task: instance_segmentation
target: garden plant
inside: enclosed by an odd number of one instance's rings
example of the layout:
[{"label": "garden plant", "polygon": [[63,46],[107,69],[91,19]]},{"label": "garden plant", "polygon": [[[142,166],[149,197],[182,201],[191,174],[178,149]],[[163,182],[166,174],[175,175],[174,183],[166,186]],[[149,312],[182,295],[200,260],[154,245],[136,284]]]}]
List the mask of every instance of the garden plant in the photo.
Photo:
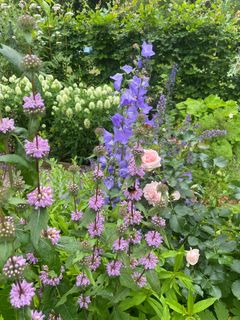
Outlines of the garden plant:
[{"label": "garden plant", "polygon": [[[132,43],[132,60],[114,67],[118,72],[110,77],[111,83],[88,85],[74,77],[74,82],[64,82],[49,73],[49,66],[38,56],[35,44],[38,31],[35,18],[26,11],[25,3],[21,2],[21,14],[17,19],[22,39],[21,50],[1,43],[0,52],[13,66],[5,65],[11,72],[0,84],[0,251],[0,320],[39,320],[49,319],[135,320],[240,320],[239,200],[240,196],[239,155],[239,118],[237,101],[220,98],[217,93],[196,99],[195,95],[176,104],[174,98],[177,88],[179,65],[173,64],[169,76],[164,75],[161,90],[159,84],[152,90],[155,74],[157,49],[149,39]],[[39,7],[45,9],[54,26],[56,16],[61,7],[56,5],[53,14],[49,2],[39,1]],[[73,159],[66,165],[48,156],[56,154],[62,160]],[[88,167],[78,165],[84,156]],[[65,17],[65,12],[59,13],[61,18]]]}]

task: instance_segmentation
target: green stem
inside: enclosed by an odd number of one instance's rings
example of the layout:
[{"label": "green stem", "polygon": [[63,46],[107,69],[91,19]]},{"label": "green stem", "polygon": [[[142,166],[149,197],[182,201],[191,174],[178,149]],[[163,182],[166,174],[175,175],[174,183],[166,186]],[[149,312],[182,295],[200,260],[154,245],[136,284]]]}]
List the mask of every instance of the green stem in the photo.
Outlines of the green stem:
[{"label": "green stem", "polygon": [[[8,168],[8,172],[11,189],[13,186],[13,174],[12,169],[10,164],[7,165]],[[4,140],[4,146],[6,154],[9,154],[8,140],[7,136]]]}]

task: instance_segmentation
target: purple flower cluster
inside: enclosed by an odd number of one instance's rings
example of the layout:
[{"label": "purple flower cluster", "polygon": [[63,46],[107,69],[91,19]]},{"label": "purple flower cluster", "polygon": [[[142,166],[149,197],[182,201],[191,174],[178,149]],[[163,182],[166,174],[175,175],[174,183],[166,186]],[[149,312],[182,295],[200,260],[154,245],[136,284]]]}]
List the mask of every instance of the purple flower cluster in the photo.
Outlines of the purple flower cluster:
[{"label": "purple flower cluster", "polygon": [[10,293],[10,301],[12,306],[16,308],[21,308],[26,306],[30,306],[32,299],[35,294],[35,287],[34,289],[33,283],[29,283],[25,280],[21,280],[23,281],[19,281],[13,284],[12,285]]},{"label": "purple flower cluster", "polygon": [[30,205],[35,207],[35,209],[41,208],[45,208],[52,205],[53,201],[52,189],[48,186],[49,187],[40,187],[40,190],[37,188],[27,195],[28,202]]},{"label": "purple flower cluster", "polygon": [[14,121],[15,120],[7,118],[3,118],[1,119],[0,117],[0,133],[5,134],[9,133],[15,130]]},{"label": "purple flower cluster", "polygon": [[90,236],[90,237],[95,238],[93,237],[99,236],[103,233],[104,229],[104,217],[99,213],[97,213],[95,218],[94,222],[88,225],[88,232]]},{"label": "purple flower cluster", "polygon": [[71,214],[71,220],[74,221],[78,221],[82,218],[83,214],[82,211],[81,211],[75,210],[77,211],[73,211]]},{"label": "purple flower cluster", "polygon": [[45,318],[45,316],[41,311],[33,310],[31,312],[31,320],[44,320]]},{"label": "purple flower cluster", "polygon": [[121,270],[123,263],[121,261],[117,260],[113,261],[110,261],[107,265],[106,267],[108,275],[111,277],[116,276],[120,276],[121,272]]},{"label": "purple flower cluster", "polygon": [[88,305],[90,304],[91,300],[89,296],[85,296],[82,294],[81,294],[78,300],[77,301],[77,302],[79,305],[81,309],[88,309]]},{"label": "purple flower cluster", "polygon": [[24,146],[26,154],[31,157],[38,159],[40,159],[48,155],[49,151],[50,151],[50,147],[47,139],[44,139],[39,136],[35,136],[37,137],[34,137],[33,141],[28,141],[27,139]]},{"label": "purple flower cluster", "polygon": [[227,133],[227,131],[225,130],[216,129],[212,130],[207,130],[203,131],[201,135],[199,136],[199,140],[203,140],[219,137],[225,136]]},{"label": "purple flower cluster", "polygon": [[40,271],[40,273],[39,278],[41,281],[43,285],[55,286],[59,285],[61,280],[62,280],[63,276],[63,272],[65,271],[64,267],[61,267],[60,274],[59,276],[51,274],[50,275],[49,269],[47,265],[43,265],[42,268],[44,270]]},{"label": "purple flower cluster", "polygon": [[8,278],[12,278],[19,277],[21,276],[27,264],[26,261],[26,259],[22,257],[24,256],[13,256],[8,259],[3,268],[3,274],[5,274]]},{"label": "purple flower cluster", "polygon": [[23,106],[24,112],[28,113],[29,114],[42,113],[45,111],[45,107],[44,102],[40,94],[41,93],[38,93],[34,95],[32,93],[31,95],[27,97],[27,96],[23,98],[24,102]]},{"label": "purple flower cluster", "polygon": [[80,273],[77,277],[76,282],[76,286],[82,287],[90,285],[90,281],[86,275],[86,274],[82,272],[83,273]]},{"label": "purple flower cluster", "polygon": [[146,233],[145,237],[146,243],[147,241],[148,246],[152,247],[156,247],[157,248],[161,245],[163,241],[163,237],[156,231],[150,231]]},{"label": "purple flower cluster", "polygon": [[104,200],[103,193],[101,191],[97,190],[95,194],[89,199],[89,207],[92,209],[96,211],[99,211],[101,209],[104,204]]},{"label": "purple flower cluster", "polygon": [[60,230],[55,229],[57,228],[52,227],[48,227],[46,232],[47,238],[51,241],[52,245],[56,245],[60,239],[61,238],[60,234]]}]

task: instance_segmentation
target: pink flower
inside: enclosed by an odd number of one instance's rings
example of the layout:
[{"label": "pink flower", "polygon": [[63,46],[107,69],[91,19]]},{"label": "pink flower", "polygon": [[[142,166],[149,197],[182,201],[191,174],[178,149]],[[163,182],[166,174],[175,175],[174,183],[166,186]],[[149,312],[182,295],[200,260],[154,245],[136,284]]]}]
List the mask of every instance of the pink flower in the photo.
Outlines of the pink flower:
[{"label": "pink flower", "polygon": [[146,243],[147,241],[148,246],[152,246],[157,248],[161,245],[163,241],[163,237],[161,236],[159,232],[155,231],[150,231],[146,233],[145,237]]},{"label": "pink flower", "polygon": [[15,120],[7,118],[4,118],[0,119],[0,133],[6,134],[7,133],[11,132],[15,130],[14,121]]},{"label": "pink flower", "polygon": [[23,108],[26,113],[30,113],[43,112],[45,109],[44,102],[41,97],[40,93],[38,93],[35,95],[31,94],[30,96],[26,96],[22,99],[24,100]]},{"label": "pink flower", "polygon": [[77,277],[76,282],[76,286],[86,286],[90,285],[90,281],[86,275],[86,274],[82,272],[83,273],[80,273]]},{"label": "pink flower", "polygon": [[127,250],[129,246],[129,242],[126,240],[122,238],[118,238],[120,239],[115,240],[113,244],[113,251],[127,251]]},{"label": "pink flower", "polygon": [[34,141],[28,141],[27,139],[24,146],[26,154],[31,157],[38,159],[40,159],[48,155],[50,148],[47,139],[43,139],[39,136],[37,136],[32,140]]},{"label": "pink flower", "polygon": [[52,195],[52,191],[50,187],[49,186],[47,187],[40,187],[40,193],[38,189],[39,188],[37,188],[31,192],[32,193],[27,194],[28,202],[30,205],[35,207],[35,209],[42,208],[44,208],[52,205],[53,201]]},{"label": "pink flower", "polygon": [[75,210],[77,211],[73,211],[71,214],[71,220],[74,221],[79,221],[82,217],[83,214],[82,211],[81,211]]},{"label": "pink flower", "polygon": [[23,280],[13,284],[12,285],[10,293],[10,301],[12,306],[16,308],[21,308],[26,306],[30,306],[32,299],[35,294],[35,289],[33,285],[33,283],[29,283],[25,280]]},{"label": "pink flower", "polygon": [[189,251],[187,251],[186,256],[186,258],[188,265],[194,265],[198,263],[199,258],[200,254],[199,253],[199,249],[193,249],[191,247]]},{"label": "pink flower", "polygon": [[107,262],[106,270],[107,268],[107,272],[109,276],[120,276],[121,272],[122,264],[122,262],[118,260],[114,260],[116,261],[112,261],[108,263]]},{"label": "pink flower", "polygon": [[47,230],[46,235],[47,233],[47,238],[51,241],[52,245],[56,245],[60,239],[61,238],[60,234],[60,230],[55,229],[57,228],[52,227],[48,227]]},{"label": "pink flower", "polygon": [[161,203],[162,199],[162,194],[159,190],[161,183],[154,181],[153,183],[153,181],[150,183],[145,185],[144,190],[143,188],[143,193],[145,198],[148,202],[149,204],[154,206]]},{"label": "pink flower", "polygon": [[156,168],[160,167],[161,165],[160,163],[161,159],[158,154],[155,150],[150,149],[148,150],[144,150],[144,153],[141,159],[142,159],[142,166],[145,171],[151,171]]},{"label": "pink flower", "polygon": [[80,308],[84,309],[88,309],[88,305],[89,305],[91,301],[89,296],[84,296],[82,293],[77,301],[80,307]]},{"label": "pink flower", "polygon": [[34,320],[43,320],[45,319],[45,315],[40,311],[32,310],[31,313],[31,319]]},{"label": "pink flower", "polygon": [[137,272],[134,272],[132,276],[132,278],[139,287],[141,288],[145,286],[147,281],[145,275],[144,277],[141,273]]}]

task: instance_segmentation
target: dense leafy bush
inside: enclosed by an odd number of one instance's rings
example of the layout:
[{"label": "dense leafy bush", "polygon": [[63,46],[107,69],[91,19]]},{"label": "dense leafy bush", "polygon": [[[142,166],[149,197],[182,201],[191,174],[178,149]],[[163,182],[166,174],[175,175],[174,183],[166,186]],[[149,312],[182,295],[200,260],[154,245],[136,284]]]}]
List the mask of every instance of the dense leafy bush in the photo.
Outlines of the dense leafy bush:
[{"label": "dense leafy bush", "polygon": [[[175,62],[178,66],[178,80],[176,86],[176,97],[178,101],[184,100],[188,97],[197,98],[217,93],[225,99],[238,99],[236,90],[239,85],[239,78],[234,75],[228,77],[229,71],[236,55],[239,41],[239,17],[236,12],[237,8],[221,0],[217,0],[207,4],[205,0],[198,0],[193,2],[179,1],[165,1],[155,0],[147,3],[139,1],[126,2],[106,8],[93,10],[86,5],[74,17],[70,2],[56,10],[53,5],[46,1],[39,1],[40,6],[36,7],[30,2],[26,4],[27,9],[36,16],[38,22],[39,30],[36,34],[38,42],[34,43],[39,49],[49,69],[59,80],[73,78],[77,79],[81,78],[90,85],[109,82],[109,76],[119,71],[119,67],[130,61],[134,53],[132,44],[141,42],[146,38],[151,40],[158,52],[154,61],[152,83],[152,91],[156,93],[165,85],[169,71]],[[12,17],[13,6],[5,16]],[[13,35],[18,30],[15,23],[13,29]],[[18,40],[15,46],[22,47]],[[4,41],[8,38],[5,31]]]}]

